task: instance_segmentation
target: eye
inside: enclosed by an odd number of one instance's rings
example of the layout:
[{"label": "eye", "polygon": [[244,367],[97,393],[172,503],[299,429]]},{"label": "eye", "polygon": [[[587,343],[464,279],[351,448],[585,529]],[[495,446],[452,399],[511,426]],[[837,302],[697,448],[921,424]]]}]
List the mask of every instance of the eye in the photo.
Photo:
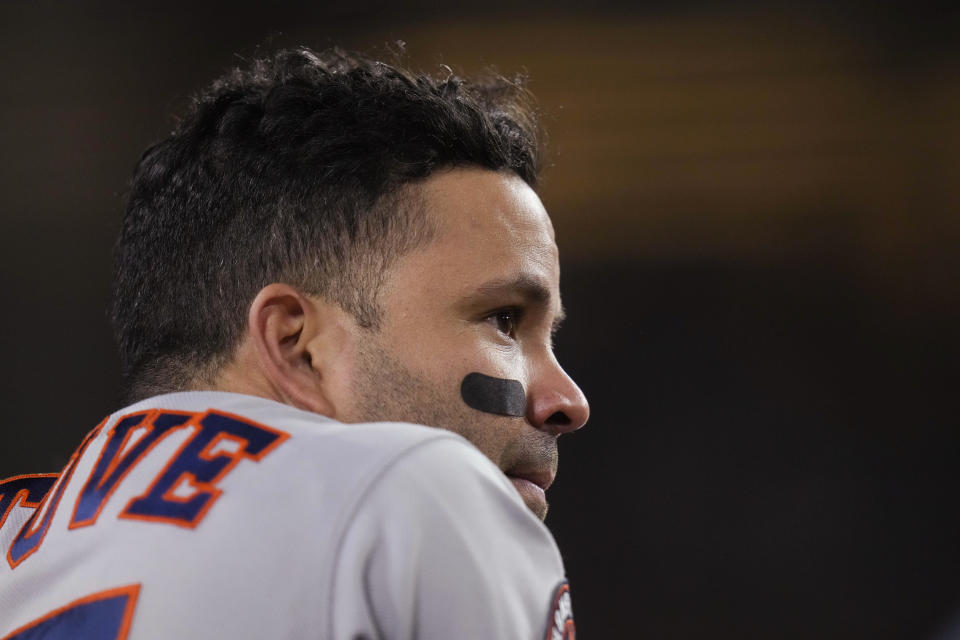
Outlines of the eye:
[{"label": "eye", "polygon": [[519,321],[522,314],[518,308],[500,309],[492,314],[487,318],[495,323],[498,331],[512,339],[516,339],[516,325]]}]

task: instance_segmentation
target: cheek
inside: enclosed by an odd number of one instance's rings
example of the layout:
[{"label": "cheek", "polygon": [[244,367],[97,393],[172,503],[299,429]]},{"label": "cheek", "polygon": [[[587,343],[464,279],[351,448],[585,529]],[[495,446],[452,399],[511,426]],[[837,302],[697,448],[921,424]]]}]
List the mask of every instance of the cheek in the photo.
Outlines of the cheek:
[{"label": "cheek", "polygon": [[466,341],[461,353],[465,373],[469,371],[474,371],[502,379],[525,380],[527,368],[526,364],[527,358],[523,350],[518,343],[492,337],[481,330],[472,340]]},{"label": "cheek", "polygon": [[474,372],[497,378],[525,381],[526,369],[522,352],[514,345],[498,344],[480,328],[471,328],[451,336],[435,335],[425,336],[422,340],[405,344],[403,348],[403,356],[406,364],[412,369],[431,379],[445,382],[445,386],[451,383],[458,396],[461,384],[465,377]]},{"label": "cheek", "polygon": [[504,469],[511,457],[511,453],[516,447],[522,427],[522,421],[515,418],[505,418],[482,413],[469,409],[464,405],[464,410],[470,412],[474,416],[468,429],[459,432],[465,437],[499,468]]}]

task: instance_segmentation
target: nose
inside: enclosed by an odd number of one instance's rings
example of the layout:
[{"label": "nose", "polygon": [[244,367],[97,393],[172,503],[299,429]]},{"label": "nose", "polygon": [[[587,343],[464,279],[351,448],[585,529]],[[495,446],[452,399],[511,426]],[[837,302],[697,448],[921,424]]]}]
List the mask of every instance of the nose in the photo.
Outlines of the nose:
[{"label": "nose", "polygon": [[580,388],[551,356],[552,362],[541,371],[540,375],[528,382],[527,397],[527,419],[535,428],[557,435],[574,431],[584,426],[588,420],[590,411],[588,401]]}]

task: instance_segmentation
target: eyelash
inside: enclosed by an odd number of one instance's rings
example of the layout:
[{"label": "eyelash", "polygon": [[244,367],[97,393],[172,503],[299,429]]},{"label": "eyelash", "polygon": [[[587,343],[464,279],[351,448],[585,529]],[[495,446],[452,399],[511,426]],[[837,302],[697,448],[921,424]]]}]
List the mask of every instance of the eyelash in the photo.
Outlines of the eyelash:
[{"label": "eyelash", "polygon": [[[526,314],[525,309],[518,307],[509,307],[496,310],[485,317],[488,320],[492,320],[496,327],[497,331],[513,340],[517,339],[516,333],[518,326],[523,320]],[[511,315],[511,331],[504,331],[500,324],[501,317],[505,315]],[[557,331],[555,327],[550,333],[549,342],[551,349],[555,348],[557,340]]]}]

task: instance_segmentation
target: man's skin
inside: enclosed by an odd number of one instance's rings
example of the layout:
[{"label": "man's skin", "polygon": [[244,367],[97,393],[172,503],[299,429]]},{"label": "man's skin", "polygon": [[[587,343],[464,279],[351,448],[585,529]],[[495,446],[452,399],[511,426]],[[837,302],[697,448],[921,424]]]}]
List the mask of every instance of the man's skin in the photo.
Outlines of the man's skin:
[{"label": "man's skin", "polygon": [[[379,330],[363,329],[337,304],[276,282],[263,288],[251,303],[247,331],[234,358],[222,371],[215,388],[269,398],[345,422],[404,421],[445,428],[465,436],[510,478],[528,507],[542,520],[548,512],[544,492],[557,472],[557,436],[583,427],[590,411],[584,394],[559,365],[552,351],[551,337],[563,314],[560,298],[558,251],[551,222],[537,194],[515,174],[460,167],[435,173],[420,186],[423,203],[438,232],[427,245],[401,256],[387,274],[378,299],[383,313]],[[522,382],[528,403],[524,418],[493,415],[466,406],[460,395],[461,381],[471,371]]]}]

